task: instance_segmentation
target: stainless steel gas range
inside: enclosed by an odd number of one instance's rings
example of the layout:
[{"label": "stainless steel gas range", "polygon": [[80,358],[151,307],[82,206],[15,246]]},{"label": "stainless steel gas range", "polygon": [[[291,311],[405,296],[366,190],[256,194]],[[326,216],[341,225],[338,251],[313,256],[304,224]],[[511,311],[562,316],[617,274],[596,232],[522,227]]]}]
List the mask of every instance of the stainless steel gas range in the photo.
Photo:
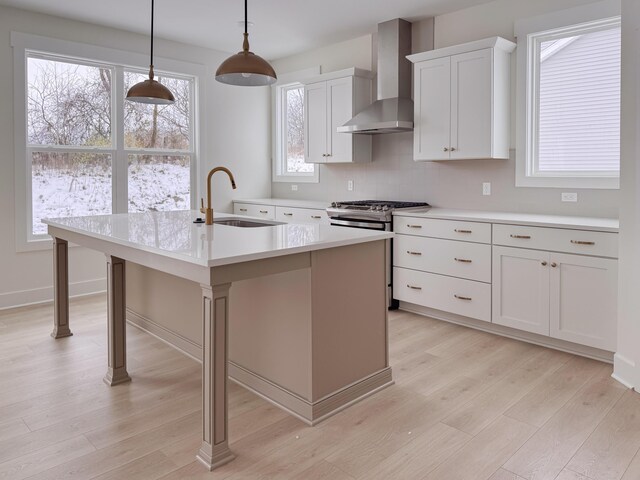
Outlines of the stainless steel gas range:
[{"label": "stainless steel gas range", "polygon": [[[331,225],[345,227],[393,231],[393,213],[398,211],[405,212],[423,210],[429,207],[429,203],[421,202],[406,202],[366,200],[358,201],[333,202],[327,210]],[[389,308],[395,310],[398,306],[398,301],[393,298],[393,286],[392,269],[393,264],[392,253],[392,239],[387,245],[390,262],[388,270],[388,292]]]}]

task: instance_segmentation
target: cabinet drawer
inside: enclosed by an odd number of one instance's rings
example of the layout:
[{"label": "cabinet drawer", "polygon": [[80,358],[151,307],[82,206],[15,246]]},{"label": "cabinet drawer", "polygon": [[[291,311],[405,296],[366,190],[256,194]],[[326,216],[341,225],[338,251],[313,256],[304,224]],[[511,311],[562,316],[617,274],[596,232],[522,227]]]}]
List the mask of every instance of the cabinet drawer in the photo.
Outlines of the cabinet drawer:
[{"label": "cabinet drawer", "polygon": [[234,214],[241,215],[246,215],[256,217],[260,217],[272,220],[276,219],[275,218],[275,207],[271,205],[245,204],[247,203],[234,203]]},{"label": "cabinet drawer", "polygon": [[491,285],[483,283],[395,267],[393,270],[394,298],[419,305],[465,316],[489,322],[491,321]]},{"label": "cabinet drawer", "polygon": [[456,221],[398,216],[394,216],[394,232],[403,234],[473,242],[491,244],[491,224],[485,223]]},{"label": "cabinet drawer", "polygon": [[395,266],[490,283],[491,279],[491,245],[440,239],[411,236],[399,234],[393,239],[394,249],[393,258]]},{"label": "cabinet drawer", "polygon": [[292,223],[316,223],[329,225],[329,218],[325,210],[301,208],[297,207],[276,207],[275,212],[275,216],[276,220]]},{"label": "cabinet drawer", "polygon": [[501,225],[493,224],[493,241],[495,245],[500,245],[578,254],[616,258],[618,257],[618,235],[613,233],[551,228],[510,225]]}]

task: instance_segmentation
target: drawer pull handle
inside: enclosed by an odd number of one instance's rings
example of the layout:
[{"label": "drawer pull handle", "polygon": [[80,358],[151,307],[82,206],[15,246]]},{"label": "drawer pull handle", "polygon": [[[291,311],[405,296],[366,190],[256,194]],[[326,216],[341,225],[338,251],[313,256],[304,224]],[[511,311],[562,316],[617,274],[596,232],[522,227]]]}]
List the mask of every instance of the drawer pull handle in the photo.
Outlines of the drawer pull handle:
[{"label": "drawer pull handle", "polygon": [[243,212],[247,212],[247,209],[245,208],[240,208],[239,211]]},{"label": "drawer pull handle", "polygon": [[319,215],[311,215],[311,218],[314,219],[320,219],[323,218]]},{"label": "drawer pull handle", "polygon": [[570,241],[572,244],[581,245],[595,245],[595,242],[591,241],[586,241],[572,240]]},{"label": "drawer pull handle", "polygon": [[468,259],[454,258],[455,261],[463,263],[472,263],[472,260]]},{"label": "drawer pull handle", "polygon": [[412,255],[421,256],[422,254],[423,253],[419,252],[407,250],[407,254]]},{"label": "drawer pull handle", "polygon": [[541,264],[543,266],[547,266],[547,262],[546,261],[542,261]]},{"label": "drawer pull handle", "polygon": [[551,265],[552,268],[556,268],[557,266],[558,265],[554,262],[552,262]]},{"label": "drawer pull handle", "polygon": [[454,229],[454,232],[459,233],[470,234],[473,232],[470,230]]},{"label": "drawer pull handle", "polygon": [[454,297],[457,299],[466,301],[470,301],[473,299],[470,297],[462,296],[455,294],[454,293]]},{"label": "drawer pull handle", "polygon": [[409,228],[413,228],[420,229],[422,228],[422,225],[407,224],[408,229]]},{"label": "drawer pull handle", "polygon": [[260,210],[260,213],[266,214],[269,212],[266,210]]},{"label": "drawer pull handle", "polygon": [[407,284],[407,287],[414,290],[422,290],[422,287],[412,286],[414,285]]},{"label": "drawer pull handle", "polygon": [[[293,213],[284,213],[285,216],[293,216]],[[262,212],[265,213],[267,212]]]},{"label": "drawer pull handle", "polygon": [[510,237],[516,239],[531,239],[531,236],[527,235],[517,235],[511,234]]}]

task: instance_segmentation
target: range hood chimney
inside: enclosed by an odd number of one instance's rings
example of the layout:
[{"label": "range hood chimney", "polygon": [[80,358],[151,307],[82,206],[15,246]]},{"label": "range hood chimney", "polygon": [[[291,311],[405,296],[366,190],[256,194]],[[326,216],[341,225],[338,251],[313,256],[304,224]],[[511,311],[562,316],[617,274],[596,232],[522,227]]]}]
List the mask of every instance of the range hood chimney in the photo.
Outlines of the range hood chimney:
[{"label": "range hood chimney", "polygon": [[377,83],[377,100],[363,110],[341,127],[337,128],[337,132],[357,134],[375,134],[404,132],[413,130],[413,102],[411,98],[411,87],[412,65],[405,57],[411,54],[412,38],[412,23],[402,19],[395,19],[378,24],[378,60]]}]

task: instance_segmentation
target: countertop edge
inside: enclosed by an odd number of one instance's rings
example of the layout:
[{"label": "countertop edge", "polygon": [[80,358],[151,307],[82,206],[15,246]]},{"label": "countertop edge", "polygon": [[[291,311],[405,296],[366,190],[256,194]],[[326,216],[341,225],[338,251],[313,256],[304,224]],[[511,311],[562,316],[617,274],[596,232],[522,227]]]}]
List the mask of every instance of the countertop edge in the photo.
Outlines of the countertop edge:
[{"label": "countertop edge", "polygon": [[618,219],[608,218],[570,216],[501,212],[463,211],[456,212],[448,209],[432,209],[422,212],[394,212],[394,216],[437,219],[442,220],[463,221],[483,223],[530,226],[550,228],[562,228],[574,230],[584,230],[611,233],[619,233],[619,225],[615,227],[614,223],[618,223]]}]

